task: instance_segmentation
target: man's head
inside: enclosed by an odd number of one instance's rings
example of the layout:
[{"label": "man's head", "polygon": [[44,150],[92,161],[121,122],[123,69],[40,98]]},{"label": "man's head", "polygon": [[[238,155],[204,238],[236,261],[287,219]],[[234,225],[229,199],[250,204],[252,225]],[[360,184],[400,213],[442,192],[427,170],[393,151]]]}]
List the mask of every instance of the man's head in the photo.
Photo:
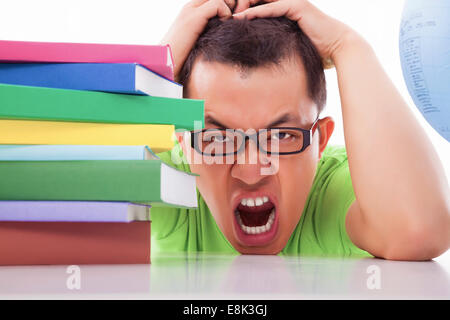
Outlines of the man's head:
[{"label": "man's head", "polygon": [[318,108],[319,114],[323,109],[326,102],[326,88],[325,77],[321,58],[310,40],[301,30],[296,23],[283,17],[278,18],[247,20],[232,20],[222,21],[217,18],[211,19],[204,31],[197,41],[184,64],[179,76],[179,82],[184,85],[184,96],[189,98],[189,83],[195,63],[200,60],[206,62],[215,62],[235,67],[240,71],[243,77],[256,68],[277,68],[281,70],[284,65],[280,63],[286,60],[296,60],[301,59],[306,77],[308,94]]},{"label": "man's head", "polygon": [[[205,100],[205,128],[230,128],[256,131],[270,127],[294,127],[310,129],[325,104],[326,96],[325,78],[321,58],[307,37],[301,32],[296,23],[284,18],[249,20],[226,20],[212,19],[192,50],[179,75],[179,82],[183,84],[186,98]],[[197,185],[223,234],[240,253],[275,254],[283,249],[298,223],[313,181],[318,161],[334,128],[334,123],[329,117],[319,121],[319,128],[311,138],[311,145],[301,153],[289,155],[279,155],[279,168],[274,175],[261,175],[262,168],[272,164],[259,161],[252,164],[236,161],[223,164],[191,164],[191,171],[199,174]],[[257,150],[249,147],[253,142],[248,140],[244,154],[247,159],[249,150]],[[187,152],[184,144],[185,154],[192,154],[196,151]]]}]

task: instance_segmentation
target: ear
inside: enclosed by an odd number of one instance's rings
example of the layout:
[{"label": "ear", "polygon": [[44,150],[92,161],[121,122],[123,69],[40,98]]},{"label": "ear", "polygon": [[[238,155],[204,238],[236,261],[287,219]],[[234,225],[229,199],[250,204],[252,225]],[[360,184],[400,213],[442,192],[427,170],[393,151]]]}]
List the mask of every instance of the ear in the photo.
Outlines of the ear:
[{"label": "ear", "polygon": [[330,117],[326,117],[318,121],[319,125],[318,129],[319,133],[319,160],[322,156],[322,154],[325,149],[332,134],[334,130],[335,124],[334,120]]},{"label": "ear", "polygon": [[182,144],[184,139],[184,132],[175,132],[176,140],[177,138],[178,143]]},{"label": "ear", "polygon": [[191,150],[190,133],[189,131],[182,131],[180,132],[175,132],[175,136],[178,143],[179,144],[174,147],[176,148],[180,151],[179,156],[181,156],[185,158],[188,162],[188,163],[192,163],[191,160],[192,152]]},{"label": "ear", "polygon": [[186,132],[175,132],[176,139],[181,147],[184,154],[186,154],[186,147],[185,142],[187,141],[185,136]]}]

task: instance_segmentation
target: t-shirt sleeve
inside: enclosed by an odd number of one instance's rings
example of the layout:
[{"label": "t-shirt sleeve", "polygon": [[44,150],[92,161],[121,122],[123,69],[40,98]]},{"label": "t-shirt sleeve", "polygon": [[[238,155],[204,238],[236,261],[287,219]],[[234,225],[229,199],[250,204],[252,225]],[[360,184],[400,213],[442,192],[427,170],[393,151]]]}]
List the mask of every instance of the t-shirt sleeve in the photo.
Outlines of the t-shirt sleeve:
[{"label": "t-shirt sleeve", "polygon": [[317,234],[317,239],[325,252],[346,255],[361,255],[365,256],[369,255],[366,251],[359,249],[351,240],[348,235],[345,222],[347,213],[350,207],[355,200],[354,190],[352,184],[348,162],[346,156],[342,159],[330,159],[329,168],[327,169],[330,173],[324,177],[323,183],[320,189],[315,215],[315,219]]},{"label": "t-shirt sleeve", "polygon": [[[177,208],[173,207],[151,207],[151,228],[152,246],[151,250],[155,253],[161,251],[168,251],[168,248],[175,250],[181,250],[174,244],[166,242],[171,238],[167,236],[174,234],[187,223],[187,213],[188,209]],[[177,144],[174,149],[166,152],[158,153],[157,156],[165,163],[180,170],[187,172],[190,172],[189,167],[183,163],[179,164],[172,161],[172,153],[178,151]],[[165,239],[165,241],[161,240]]]},{"label": "t-shirt sleeve", "polygon": [[187,209],[164,207],[151,207],[151,251],[153,254],[161,252],[174,252],[185,251],[186,240],[186,236],[180,238],[180,234],[186,233],[186,228],[188,221],[188,214],[186,213]]}]

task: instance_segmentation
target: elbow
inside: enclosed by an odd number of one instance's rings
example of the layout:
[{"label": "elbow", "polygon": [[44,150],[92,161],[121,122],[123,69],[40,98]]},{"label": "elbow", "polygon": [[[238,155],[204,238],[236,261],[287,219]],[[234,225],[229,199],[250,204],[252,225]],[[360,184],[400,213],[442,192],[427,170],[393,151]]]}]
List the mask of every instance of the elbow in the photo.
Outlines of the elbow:
[{"label": "elbow", "polygon": [[439,239],[434,235],[429,235],[421,232],[419,233],[411,233],[408,237],[403,236],[401,240],[388,246],[380,257],[389,260],[419,261],[423,261],[430,260],[439,256],[444,253],[449,249],[448,240],[443,239]]},{"label": "elbow", "polygon": [[398,260],[419,261],[430,260],[439,256],[447,251],[450,247],[450,210],[446,208],[440,216],[436,215],[432,222],[411,224],[408,226],[404,226],[402,230],[397,234],[396,239],[386,246],[382,258],[392,260]]}]

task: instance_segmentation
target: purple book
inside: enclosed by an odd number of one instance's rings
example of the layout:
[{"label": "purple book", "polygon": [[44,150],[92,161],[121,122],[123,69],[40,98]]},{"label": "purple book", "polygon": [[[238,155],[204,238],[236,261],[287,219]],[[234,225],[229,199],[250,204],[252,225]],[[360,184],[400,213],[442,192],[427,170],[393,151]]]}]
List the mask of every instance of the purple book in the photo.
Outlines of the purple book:
[{"label": "purple book", "polygon": [[138,204],[127,202],[86,201],[0,201],[0,221],[60,222],[119,222],[146,221],[150,221],[150,205]]}]

